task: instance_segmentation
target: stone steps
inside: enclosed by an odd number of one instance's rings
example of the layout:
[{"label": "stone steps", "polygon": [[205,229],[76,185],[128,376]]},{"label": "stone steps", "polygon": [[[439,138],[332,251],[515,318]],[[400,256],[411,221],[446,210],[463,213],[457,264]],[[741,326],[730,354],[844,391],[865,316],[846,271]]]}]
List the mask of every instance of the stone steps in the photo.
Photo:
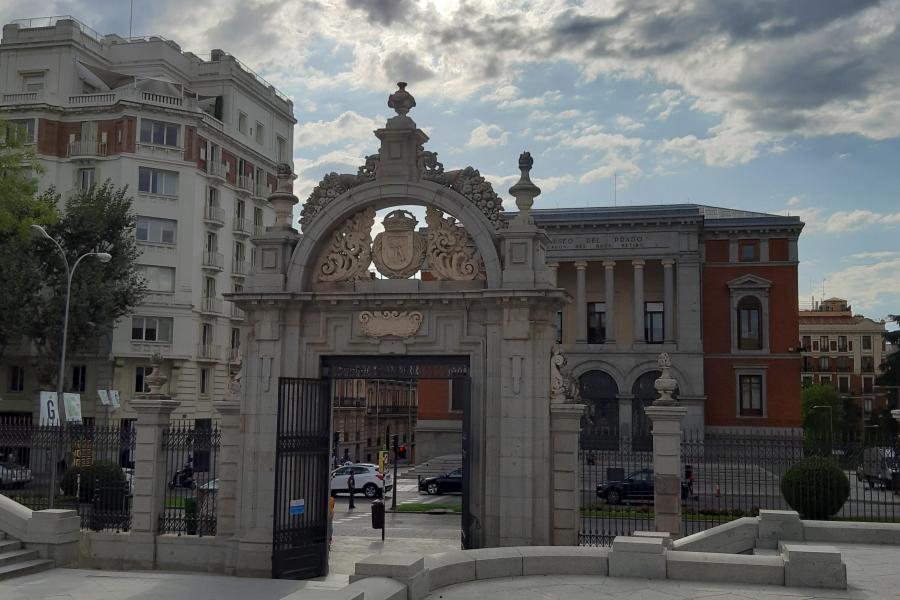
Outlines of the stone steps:
[{"label": "stone steps", "polygon": [[53,560],[41,559],[38,551],[25,548],[20,541],[9,538],[5,532],[0,531],[0,580],[9,579],[15,577],[39,572],[53,568],[55,564]]},{"label": "stone steps", "polygon": [[27,561],[0,566],[0,581],[24,575],[31,574],[43,571],[48,570],[54,567],[54,561],[47,559],[35,559]]}]

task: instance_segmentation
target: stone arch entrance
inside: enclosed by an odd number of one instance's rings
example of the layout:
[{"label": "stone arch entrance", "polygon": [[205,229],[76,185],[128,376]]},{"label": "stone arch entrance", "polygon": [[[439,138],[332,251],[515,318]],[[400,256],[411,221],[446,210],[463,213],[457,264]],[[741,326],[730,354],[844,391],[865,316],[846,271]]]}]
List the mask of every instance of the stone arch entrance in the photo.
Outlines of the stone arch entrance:
[{"label": "stone arch entrance", "polygon": [[583,447],[602,449],[617,449],[619,442],[618,387],[612,376],[604,371],[598,370],[591,370],[582,374],[579,379],[580,389],[582,400],[587,407],[585,414],[582,418],[581,434]]},{"label": "stone arch entrance", "polygon": [[[422,356],[464,356],[469,364],[470,400],[466,414],[469,469],[466,503],[469,547],[576,543],[575,493],[554,482],[573,480],[580,407],[553,408],[550,392],[550,357],[555,334],[555,313],[568,300],[563,290],[557,289],[544,260],[544,233],[535,226],[528,212],[539,189],[530,181],[531,157],[526,153],[519,158],[520,180],[510,189],[520,211],[514,220],[503,218],[501,200],[475,168],[445,172],[435,153],[423,149],[428,139],[407,113],[416,103],[402,84],[388,101],[398,114],[375,132],[381,146],[354,175],[327,174],[306,201],[300,218],[302,233],[292,227],[292,210],[298,200],[290,191],[292,175],[287,164],[279,169],[278,190],[270,196],[277,222],[256,240],[257,260],[241,294],[230,297],[247,312],[242,398],[241,480],[237,490],[235,571],[247,574],[271,574],[273,527],[277,502],[273,502],[275,456],[279,416],[276,388],[283,378],[321,379],[323,361],[331,357],[397,357],[396,364]],[[425,206],[427,231],[419,229],[407,206]],[[396,207],[382,222],[384,231],[373,237],[375,210]],[[572,437],[571,444],[554,443],[554,436]],[[556,478],[563,462],[570,476]],[[384,278],[372,276],[371,263]],[[327,502],[317,496],[306,501]]]}]

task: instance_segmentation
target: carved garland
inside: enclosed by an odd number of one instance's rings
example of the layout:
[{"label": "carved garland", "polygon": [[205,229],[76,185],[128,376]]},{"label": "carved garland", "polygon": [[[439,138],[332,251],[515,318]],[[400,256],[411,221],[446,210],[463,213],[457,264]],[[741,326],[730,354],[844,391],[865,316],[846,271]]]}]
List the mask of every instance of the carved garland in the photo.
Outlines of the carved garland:
[{"label": "carved garland", "polygon": [[482,261],[480,255],[476,252],[470,237],[464,229],[455,223],[455,219],[451,217],[444,217],[442,211],[428,205],[426,209],[426,222],[428,226],[428,241],[426,255],[430,269],[435,274],[437,279],[463,281],[472,280],[483,277],[481,266]]},{"label": "carved garland", "polygon": [[323,253],[316,270],[318,281],[326,282],[345,281],[352,281],[369,277],[368,268],[372,261],[371,244],[372,246],[371,229],[374,224],[375,212],[374,207],[369,207],[352,216],[339,228],[332,233],[331,243]]}]

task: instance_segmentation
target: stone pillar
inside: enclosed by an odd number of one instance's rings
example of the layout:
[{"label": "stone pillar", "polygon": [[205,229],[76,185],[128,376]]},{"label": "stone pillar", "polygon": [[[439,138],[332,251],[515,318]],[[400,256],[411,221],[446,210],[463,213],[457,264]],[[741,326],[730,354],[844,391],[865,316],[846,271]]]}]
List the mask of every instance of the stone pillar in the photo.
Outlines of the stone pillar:
[{"label": "stone pillar", "polygon": [[682,536],[682,513],[681,484],[682,480],[681,453],[682,430],[681,423],[687,412],[687,408],[676,404],[671,395],[677,387],[677,382],[668,374],[671,363],[667,354],[662,353],[658,362],[663,372],[654,384],[660,396],[652,406],[644,408],[648,418],[652,421],[654,485],[654,498],[655,528],[657,532],[667,532],[676,538]]},{"label": "stone pillar", "polygon": [[132,548],[129,559],[129,568],[154,568],[156,555],[155,550],[155,537],[159,529],[159,516],[163,508],[164,494],[167,484],[166,459],[162,444],[164,431],[169,424],[172,411],[181,403],[164,394],[143,394],[131,400],[130,406],[137,413],[134,479],[134,492],[132,502]]},{"label": "stone pillar", "polygon": [[552,470],[551,475],[552,497],[552,524],[551,545],[578,546],[578,533],[580,526],[580,503],[581,483],[580,462],[578,458],[579,438],[581,426],[581,418],[585,408],[583,404],[563,403],[552,403],[550,407],[551,417],[550,422]]},{"label": "stone pillar", "polygon": [[614,283],[614,273],[615,261],[603,261],[603,266],[605,270],[605,285],[604,289],[606,329],[606,343],[614,344],[616,340],[615,296]]},{"label": "stone pillar", "polygon": [[232,537],[236,534],[237,489],[241,455],[240,440],[240,401],[236,398],[230,398],[214,402],[214,408],[221,415],[220,424],[220,437],[219,458],[217,472],[219,481],[218,486],[216,506],[217,510],[217,536],[226,537]]},{"label": "stone pillar", "polygon": [[664,342],[671,343],[675,341],[675,306],[674,259],[663,259],[662,263],[664,270]]},{"label": "stone pillar", "polygon": [[546,265],[549,271],[550,281],[551,285],[555,287],[558,285],[558,274],[559,262],[547,262]]},{"label": "stone pillar", "polygon": [[633,338],[636,343],[644,343],[645,339],[644,328],[644,270],[645,260],[637,259],[632,261],[634,272],[633,297],[634,301],[633,318]]},{"label": "stone pillar", "polygon": [[574,263],[577,272],[576,287],[576,343],[582,344],[587,343],[587,316],[586,293],[586,274],[587,262],[583,261],[578,261]]},{"label": "stone pillar", "polygon": [[618,435],[620,444],[619,445],[620,449],[630,451],[631,447],[632,429],[632,412],[633,394],[627,393],[620,393],[616,395],[618,405],[619,433]]}]

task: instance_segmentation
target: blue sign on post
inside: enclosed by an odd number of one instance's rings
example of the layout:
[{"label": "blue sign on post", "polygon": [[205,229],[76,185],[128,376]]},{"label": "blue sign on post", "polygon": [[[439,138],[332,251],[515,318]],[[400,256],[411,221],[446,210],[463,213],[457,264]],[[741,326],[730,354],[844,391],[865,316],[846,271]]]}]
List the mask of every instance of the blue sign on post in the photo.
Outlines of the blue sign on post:
[{"label": "blue sign on post", "polygon": [[303,515],[305,511],[305,499],[298,499],[296,500],[291,500],[289,504],[289,516],[296,516]]}]

